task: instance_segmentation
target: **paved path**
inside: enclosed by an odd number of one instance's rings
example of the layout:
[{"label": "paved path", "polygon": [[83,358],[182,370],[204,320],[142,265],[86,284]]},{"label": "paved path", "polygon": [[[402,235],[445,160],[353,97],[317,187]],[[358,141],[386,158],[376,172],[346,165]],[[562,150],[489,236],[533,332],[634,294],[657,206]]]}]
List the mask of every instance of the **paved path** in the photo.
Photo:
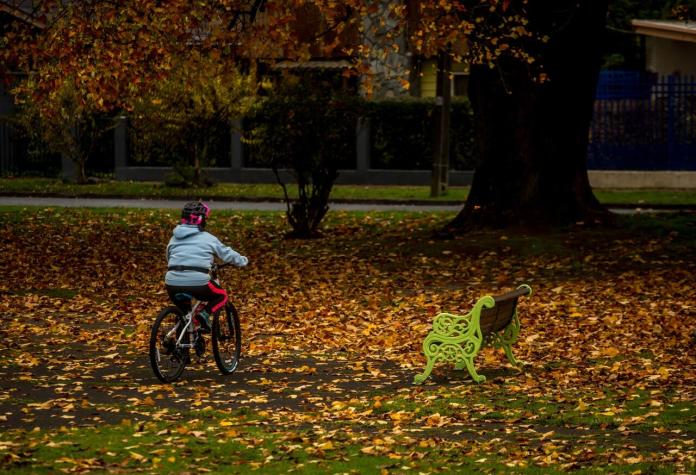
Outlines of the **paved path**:
[{"label": "paved path", "polygon": [[[186,200],[136,199],[86,198],[30,197],[12,197],[0,196],[0,206],[38,206],[61,207],[97,207],[167,209],[180,209]],[[455,212],[460,210],[464,204],[412,204],[396,203],[392,204],[376,203],[330,203],[331,210],[356,211],[412,211],[435,212]],[[286,210],[284,202],[258,201],[220,201],[210,200],[215,209],[226,210],[271,211],[282,211]],[[676,209],[654,209],[637,207],[635,208],[611,208],[611,211],[620,214],[631,214],[669,212],[681,211]]]},{"label": "paved path", "polygon": [[[131,199],[72,198],[36,197],[0,197],[0,206],[42,206],[65,207],[118,207],[168,209],[180,209],[187,200]],[[330,203],[331,210],[361,211],[459,211],[463,205],[440,205],[434,204],[422,205],[406,204]],[[261,201],[219,201],[209,200],[213,205],[214,209],[225,210],[283,211],[286,209],[285,203],[281,202]]]}]

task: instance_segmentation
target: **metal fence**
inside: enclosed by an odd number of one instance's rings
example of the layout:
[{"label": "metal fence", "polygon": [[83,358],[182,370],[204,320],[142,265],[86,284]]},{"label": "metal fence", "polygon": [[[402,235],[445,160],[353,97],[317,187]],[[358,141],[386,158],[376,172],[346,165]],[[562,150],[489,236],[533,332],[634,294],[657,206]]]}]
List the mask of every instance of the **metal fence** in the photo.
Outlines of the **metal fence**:
[{"label": "metal fence", "polygon": [[60,155],[50,152],[44,144],[31,140],[17,127],[0,118],[0,175],[25,175],[54,177],[60,173],[61,168]]},{"label": "metal fence", "polygon": [[[696,170],[696,78],[675,75],[659,77],[651,73],[626,71],[602,71],[598,86],[588,146],[588,168],[598,170]],[[32,143],[9,124],[0,119],[0,173],[58,175],[60,168],[60,158],[46,151],[45,145]],[[88,160],[88,173],[111,174],[119,167],[132,168],[128,179],[140,179],[143,162],[128,156],[118,158],[119,141],[125,140],[134,145],[134,138],[122,133],[117,140],[112,132],[105,136]],[[428,168],[403,159],[398,153],[392,165],[382,167],[375,145],[380,139],[378,123],[375,121],[373,134],[359,134],[357,150],[357,172],[368,170],[390,173],[389,168]],[[238,170],[255,166],[249,156],[242,160],[243,150],[240,141],[230,137],[228,128],[214,152],[225,158],[215,162],[216,167],[231,167],[230,180],[243,179]],[[3,115],[12,109],[7,95],[0,94]],[[366,184],[374,178],[363,173]],[[129,156],[134,150],[121,146]]]},{"label": "metal fence", "polygon": [[672,75],[659,77],[650,73],[603,71],[600,79],[594,109],[594,117],[590,132],[590,143],[588,151],[588,169],[633,170],[696,170],[696,81],[694,77]]}]

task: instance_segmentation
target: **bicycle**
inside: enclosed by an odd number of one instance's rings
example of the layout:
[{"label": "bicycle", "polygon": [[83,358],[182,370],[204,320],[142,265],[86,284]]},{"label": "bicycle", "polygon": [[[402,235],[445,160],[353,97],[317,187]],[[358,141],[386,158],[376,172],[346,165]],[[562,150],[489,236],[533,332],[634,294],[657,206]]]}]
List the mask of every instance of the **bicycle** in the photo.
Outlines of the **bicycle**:
[{"label": "bicycle", "polygon": [[[173,297],[187,303],[190,310],[187,314],[175,305],[164,308],[157,316],[151,330],[149,349],[150,364],[156,377],[164,383],[174,382],[180,377],[185,367],[191,361],[189,352],[193,349],[199,358],[205,354],[205,340],[196,317],[208,302],[198,301],[189,294],[181,293]],[[212,346],[215,362],[222,374],[231,374],[236,370],[241,354],[241,331],[238,312],[229,299],[224,308],[214,313],[212,324]],[[219,270],[229,264],[213,264],[210,277],[219,284]]]}]

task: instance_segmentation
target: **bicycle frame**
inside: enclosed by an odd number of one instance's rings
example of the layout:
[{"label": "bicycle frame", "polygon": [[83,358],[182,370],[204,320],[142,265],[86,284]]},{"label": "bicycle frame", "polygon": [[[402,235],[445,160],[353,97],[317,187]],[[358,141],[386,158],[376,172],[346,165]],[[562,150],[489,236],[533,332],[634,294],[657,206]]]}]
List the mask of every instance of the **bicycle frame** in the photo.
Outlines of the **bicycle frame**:
[{"label": "bicycle frame", "polygon": [[[192,325],[193,317],[208,303],[204,301],[197,301],[195,305],[193,305],[191,309],[184,317],[186,323],[181,333],[177,339],[175,347],[180,348],[195,348],[195,330]],[[220,280],[218,270],[227,265],[220,265],[214,264],[211,270],[211,279],[218,285],[220,285]],[[178,330],[180,324],[176,324],[166,335],[167,339]],[[183,344],[182,341],[187,331],[188,331],[190,336],[188,344]]]},{"label": "bicycle frame", "polygon": [[[181,311],[181,303],[175,307],[166,307],[160,312],[151,329],[149,354],[150,362],[156,377],[163,382],[168,383],[177,380],[187,364],[191,363],[191,356],[188,350],[195,350],[196,355],[200,357],[205,353],[206,345],[197,317],[210,302],[197,299],[189,294],[184,300],[190,300],[190,310],[185,313]],[[238,313],[230,301],[220,313],[214,313],[210,333],[213,355],[219,370],[225,375],[233,373],[237,367],[241,353],[241,333]],[[226,266],[213,264],[211,271],[211,280],[220,286],[219,269]],[[175,323],[171,321],[170,316],[175,317]],[[185,296],[181,295],[173,300],[177,300]],[[173,327],[165,328],[173,323]],[[162,366],[163,361],[167,367]]]},{"label": "bicycle frame", "polygon": [[[192,324],[193,322],[193,318],[208,302],[198,301],[184,317],[183,317],[186,323],[177,340],[175,347],[180,348],[195,348],[195,331]],[[177,323],[166,335],[166,339],[175,334],[181,323]],[[189,332],[189,343],[187,344],[181,343],[187,331]]]}]

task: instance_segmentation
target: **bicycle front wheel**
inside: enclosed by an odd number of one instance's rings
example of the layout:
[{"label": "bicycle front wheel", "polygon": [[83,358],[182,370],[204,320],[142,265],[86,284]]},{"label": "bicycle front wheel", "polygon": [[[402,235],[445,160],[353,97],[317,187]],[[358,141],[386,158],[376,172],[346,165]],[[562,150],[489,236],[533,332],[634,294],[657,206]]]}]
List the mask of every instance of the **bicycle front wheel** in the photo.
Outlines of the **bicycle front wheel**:
[{"label": "bicycle front wheel", "polygon": [[[180,377],[186,365],[188,357],[188,348],[181,348],[176,344],[184,325],[183,321],[184,312],[175,306],[171,306],[162,310],[155,320],[151,330],[149,353],[151,366],[156,377],[161,381],[165,383],[173,382]],[[181,343],[188,343],[188,335],[185,335]]]},{"label": "bicycle front wheel", "polygon": [[236,308],[229,302],[222,311],[216,313],[213,320],[212,343],[213,352],[216,363],[220,371],[224,374],[229,374],[235,371],[238,365],[241,353],[241,331],[238,314]]}]

